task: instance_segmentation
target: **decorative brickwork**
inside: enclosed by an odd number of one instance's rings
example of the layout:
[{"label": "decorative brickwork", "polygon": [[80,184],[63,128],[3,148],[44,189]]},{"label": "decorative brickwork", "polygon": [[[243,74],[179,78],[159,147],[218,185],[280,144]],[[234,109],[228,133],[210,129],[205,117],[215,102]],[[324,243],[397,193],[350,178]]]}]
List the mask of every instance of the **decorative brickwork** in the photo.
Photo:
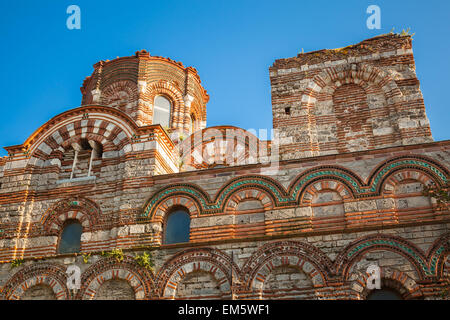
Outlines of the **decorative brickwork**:
[{"label": "decorative brickwork", "polygon": [[[144,49],[133,56],[98,62],[82,87],[82,106],[56,116],[39,128],[21,145],[6,147],[9,156],[0,159],[0,299],[334,299],[368,299],[373,292],[367,288],[368,266],[377,265],[381,268],[381,285],[404,299],[442,299],[450,276],[450,209],[437,207],[436,200],[423,194],[424,187],[432,183],[444,187],[450,177],[450,141],[433,142],[416,74],[410,36],[384,35],[345,48],[300,54],[294,58],[276,60],[270,71],[274,127],[278,131],[280,140],[260,141],[253,133],[231,126],[206,127],[206,104],[209,98],[195,69],[166,58],[152,56]],[[58,249],[66,223],[75,219],[82,225],[80,253],[59,255]],[[162,237],[171,234],[167,217],[177,209],[186,210],[184,243],[165,242]],[[164,96],[170,103],[169,128],[153,123],[156,96]],[[81,270],[81,287],[76,291],[67,289],[67,267],[76,265]],[[267,160],[279,160],[273,168]],[[281,159],[276,159],[276,150],[280,151]]]},{"label": "decorative brickwork", "polygon": [[[423,297],[420,287],[416,282],[416,281],[403,272],[402,271],[394,270],[387,268],[380,268],[381,287],[393,289],[401,295],[403,299],[419,299]],[[368,275],[363,273],[355,273],[349,278],[354,281],[352,287],[359,295],[359,299],[365,299],[372,290],[367,289],[367,283]]]},{"label": "decorative brickwork", "polygon": [[77,299],[89,300],[94,299],[98,291],[105,282],[111,280],[119,279],[127,281],[133,289],[135,295],[135,299],[139,300],[151,298],[152,294],[154,278],[153,274],[144,268],[141,268],[137,265],[132,257],[125,256],[123,261],[119,262],[112,258],[102,260],[93,265],[83,273],[82,280],[83,285],[77,295]]},{"label": "decorative brickwork", "polygon": [[173,104],[170,129],[186,134],[192,133],[191,122],[191,115],[194,115],[198,122],[198,129],[206,127],[206,104],[210,98],[202,86],[196,70],[191,67],[185,67],[179,62],[166,58],[151,56],[146,50],[136,52],[136,56],[118,58],[111,61],[101,61],[94,65],[94,71],[92,75],[86,78],[81,89],[83,96],[82,105],[97,104],[110,106],[118,109],[129,115],[137,124],[141,126],[154,124],[153,115],[154,99],[156,95],[163,95],[168,97]]},{"label": "decorative brickwork", "polygon": [[331,50],[302,54],[295,58],[278,60],[271,68],[272,97],[274,120],[274,128],[280,129],[280,154],[284,159],[350,152],[392,146],[412,144],[432,141],[431,134],[416,76],[410,38],[388,35],[364,41],[357,45],[341,49]]},{"label": "decorative brickwork", "polygon": [[71,295],[66,286],[66,275],[64,266],[56,264],[47,264],[37,263],[24,268],[12,276],[10,280],[3,286],[2,293],[6,299],[17,300],[21,298],[21,297],[28,289],[38,285],[45,285],[51,287],[52,290],[56,299],[63,300],[71,299]]},{"label": "decorative brickwork", "polygon": [[44,229],[47,234],[58,234],[62,229],[63,224],[66,220],[73,219],[78,220],[82,225],[85,231],[89,231],[96,228],[101,214],[100,209],[96,204],[89,200],[84,198],[69,198],[58,202],[42,215],[41,222]]},{"label": "decorative brickwork", "polygon": [[[187,171],[210,168],[217,166],[230,166],[250,164],[260,162],[262,157],[270,155],[270,149],[267,142],[261,141],[252,133],[237,127],[229,126],[219,126],[202,129],[196,132],[180,144],[181,157],[183,162],[183,169]],[[260,154],[260,150],[266,151],[266,154]]]},{"label": "decorative brickwork", "polygon": [[297,242],[276,242],[264,246],[247,262],[243,269],[242,274],[243,278],[241,282],[246,283],[247,290],[262,290],[265,281],[268,275],[276,268],[282,266],[291,266],[297,268],[307,274],[313,283],[314,287],[318,287],[326,285],[326,270],[331,266],[331,261],[319,251],[308,245]]},{"label": "decorative brickwork", "polygon": [[[291,206],[295,203],[300,204],[301,195],[305,192],[311,196],[312,191],[305,191],[308,186],[318,181],[333,180],[340,190],[348,190],[342,193],[343,199],[351,197],[358,198],[380,195],[383,182],[397,171],[404,168],[413,168],[432,176],[435,183],[442,184],[447,181],[448,174],[447,170],[432,162],[418,158],[407,157],[388,160],[375,170],[366,184],[354,173],[346,169],[335,167],[322,167],[311,169],[294,179],[287,191],[280,184],[268,177],[260,176],[246,176],[237,178],[223,186],[213,200],[197,186],[187,184],[171,185],[155,194],[149,201],[144,210],[143,216],[151,216],[155,209],[162,200],[175,194],[181,194],[199,204],[200,214],[224,211],[223,207],[226,200],[242,189],[251,188],[259,189],[273,199],[274,204],[278,207]],[[310,200],[307,195],[303,202],[307,204]]]},{"label": "decorative brickwork", "polygon": [[[162,298],[167,299],[174,298],[179,284],[188,274],[200,271],[211,274],[216,281],[220,294],[219,298],[231,298],[230,293],[230,288],[232,281],[232,277],[239,277],[239,268],[231,261],[230,257],[224,254],[220,251],[208,248],[201,249],[189,250],[176,255],[170,260],[166,262],[158,276],[158,283],[157,287],[160,288],[159,294]],[[198,296],[195,298],[201,298]]]}]

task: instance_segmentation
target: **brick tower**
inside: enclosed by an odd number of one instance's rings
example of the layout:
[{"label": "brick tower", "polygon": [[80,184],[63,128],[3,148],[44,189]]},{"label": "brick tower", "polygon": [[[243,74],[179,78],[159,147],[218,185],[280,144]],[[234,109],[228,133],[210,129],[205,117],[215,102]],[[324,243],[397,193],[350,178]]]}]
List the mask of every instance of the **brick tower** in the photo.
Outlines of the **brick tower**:
[{"label": "brick tower", "polygon": [[270,77],[272,88],[273,126],[280,131],[280,153],[283,159],[289,159],[322,155],[344,153],[428,142],[433,141],[418,80],[415,71],[415,64],[412,51],[411,36],[385,35],[363,41],[358,44],[339,49],[300,53],[297,57],[277,60],[270,69]]},{"label": "brick tower", "polygon": [[149,125],[159,123],[161,119],[155,119],[155,110],[158,110],[157,99],[161,97],[167,101],[170,117],[165,123],[161,123],[163,127],[188,135],[194,131],[205,128],[206,124],[206,107],[209,97],[202,85],[196,69],[192,67],[186,67],[180,62],[167,58],[151,56],[147,51],[143,50],[138,52],[133,56],[118,58],[111,61],[101,61],[95,64],[93,74],[86,78],[81,89],[82,95],[82,105],[95,104],[114,107],[126,113],[140,126]]}]

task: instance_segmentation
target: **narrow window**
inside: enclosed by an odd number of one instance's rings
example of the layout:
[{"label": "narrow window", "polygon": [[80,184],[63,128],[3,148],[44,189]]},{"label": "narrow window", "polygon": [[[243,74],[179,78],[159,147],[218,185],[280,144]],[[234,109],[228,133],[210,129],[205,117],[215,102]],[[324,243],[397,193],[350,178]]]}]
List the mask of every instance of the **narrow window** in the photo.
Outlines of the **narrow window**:
[{"label": "narrow window", "polygon": [[63,229],[60,240],[58,253],[76,253],[80,252],[81,239],[82,229],[82,225],[76,220],[71,220],[67,223]]},{"label": "narrow window", "polygon": [[167,244],[189,242],[190,224],[190,218],[189,214],[186,210],[182,209],[177,209],[169,214],[166,221],[165,232],[165,236],[164,243]]},{"label": "narrow window", "polygon": [[196,119],[194,114],[191,114],[191,131],[192,133],[195,132],[196,128]]},{"label": "narrow window", "polygon": [[164,127],[169,127],[170,122],[171,102],[166,98],[162,96],[156,96],[154,101],[154,105],[153,124],[159,124]]}]

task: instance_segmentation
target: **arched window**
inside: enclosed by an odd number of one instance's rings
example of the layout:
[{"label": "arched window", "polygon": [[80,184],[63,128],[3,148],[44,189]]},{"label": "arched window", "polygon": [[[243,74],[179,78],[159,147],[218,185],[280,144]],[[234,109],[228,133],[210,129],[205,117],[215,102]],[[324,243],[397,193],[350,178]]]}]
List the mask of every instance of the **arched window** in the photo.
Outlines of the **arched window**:
[{"label": "arched window", "polygon": [[170,121],[171,106],[171,102],[166,98],[162,96],[156,96],[154,101],[154,105],[153,124],[159,124],[164,127],[169,127]]},{"label": "arched window", "polygon": [[167,244],[189,242],[190,224],[190,218],[189,214],[185,209],[179,208],[170,213],[166,219],[164,237],[164,243]]},{"label": "arched window", "polygon": [[371,291],[367,297],[367,300],[403,300],[401,296],[397,291],[390,288],[383,288],[385,289],[380,289]]},{"label": "arched window", "polygon": [[62,232],[59,245],[58,253],[76,253],[80,252],[81,239],[82,229],[82,225],[76,220],[69,220],[66,224]]},{"label": "arched window", "polygon": [[191,114],[191,131],[192,133],[196,131],[196,119],[194,114]]},{"label": "arched window", "polygon": [[61,164],[62,173],[59,180],[82,178],[93,176],[93,170],[95,165],[98,165],[97,161],[102,159],[103,148],[102,145],[93,140],[81,139],[80,141],[72,143],[65,151]]}]

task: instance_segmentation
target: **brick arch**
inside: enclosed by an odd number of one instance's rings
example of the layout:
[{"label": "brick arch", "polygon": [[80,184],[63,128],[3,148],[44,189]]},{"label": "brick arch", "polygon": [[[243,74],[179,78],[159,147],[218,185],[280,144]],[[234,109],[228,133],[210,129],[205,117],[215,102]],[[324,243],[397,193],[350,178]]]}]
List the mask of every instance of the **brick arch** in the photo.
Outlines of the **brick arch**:
[{"label": "brick arch", "polygon": [[262,206],[264,211],[271,210],[276,206],[273,200],[271,195],[269,195],[267,191],[263,189],[253,187],[248,189],[240,190],[233,192],[225,203],[224,208],[224,212],[232,213],[236,211],[236,209],[241,202],[251,200],[256,200],[260,202]]},{"label": "brick arch", "polygon": [[415,168],[405,168],[405,169],[393,172],[387,176],[382,185],[381,188],[383,194],[389,195],[394,193],[397,186],[406,181],[414,181],[422,183],[423,185],[427,185],[432,182],[439,183],[439,181],[425,171]]},{"label": "brick arch", "polygon": [[[263,148],[263,143],[253,133],[237,127],[231,126],[217,126],[205,128],[192,134],[180,144],[181,155],[184,163],[190,168],[200,169],[209,168],[213,165],[221,165],[225,166],[236,165],[243,165],[255,162],[258,156],[259,148]],[[211,155],[208,146],[213,146],[215,153]]]},{"label": "brick arch", "polygon": [[286,193],[283,187],[274,180],[270,178],[262,176],[244,176],[232,180],[225,184],[217,193],[213,202],[210,199],[209,195],[196,185],[184,184],[177,184],[168,186],[161,189],[157,192],[148,200],[144,206],[142,216],[147,217],[151,219],[155,216],[155,212],[160,203],[173,196],[177,196],[182,195],[190,199],[197,204],[199,210],[199,214],[210,213],[223,212],[224,207],[231,195],[243,189],[248,189],[252,188],[264,191],[266,195],[272,197],[273,204],[279,201],[289,201]]},{"label": "brick arch", "polygon": [[311,182],[305,188],[301,196],[300,201],[301,204],[311,204],[314,196],[321,192],[326,191],[333,191],[340,195],[342,201],[353,198],[352,192],[347,185],[338,180],[325,179],[319,181],[315,183]]},{"label": "brick arch", "polygon": [[366,89],[372,84],[376,85],[384,92],[385,96],[390,98],[391,102],[389,103],[395,103],[402,99],[402,93],[392,77],[386,72],[379,68],[363,63],[359,64],[345,64],[328,68],[313,78],[308,85],[302,99],[310,107],[314,105],[320,92],[328,85],[332,85],[336,88],[349,83],[355,83]]},{"label": "brick arch", "polygon": [[262,288],[265,279],[268,273],[272,271],[275,266],[280,266],[285,265],[295,267],[310,275],[314,286],[321,286],[326,285],[328,271],[332,265],[331,260],[320,250],[308,244],[295,241],[280,241],[266,244],[259,249],[247,260],[242,268],[240,281],[247,290],[252,290],[252,288]]},{"label": "brick arch", "polygon": [[336,166],[321,166],[310,169],[298,175],[290,184],[288,188],[290,196],[288,200],[300,203],[304,192],[311,183],[315,183],[320,180],[329,180],[338,181],[344,185],[354,198],[357,198],[370,195],[378,195],[382,193],[384,182],[387,178],[399,170],[412,169],[422,172],[440,185],[445,184],[448,180],[449,174],[447,168],[432,160],[422,156],[408,156],[404,157],[397,157],[384,161],[372,170],[366,183],[359,176],[348,169]]},{"label": "brick arch", "polygon": [[66,220],[75,219],[79,221],[83,227],[83,233],[95,229],[101,215],[100,207],[93,201],[83,197],[71,197],[60,201],[59,201],[52,205],[42,216],[40,221],[44,229],[47,234],[59,234]]},{"label": "brick arch", "polygon": [[428,264],[430,267],[430,271],[434,273],[438,279],[443,278],[444,276],[445,268],[449,268],[447,269],[450,270],[450,263],[448,260],[450,256],[450,233],[446,233],[438,238],[431,247],[428,252]]},{"label": "brick arch", "polygon": [[217,281],[222,298],[223,297],[231,296],[231,288],[227,278],[224,272],[209,261],[200,261],[196,262],[191,262],[187,263],[178,269],[176,271],[168,281],[163,292],[162,298],[167,299],[174,299],[176,295],[178,285],[185,277],[191,273],[200,271],[211,274],[216,281]]},{"label": "brick arch", "polygon": [[100,287],[105,281],[118,279],[127,281],[133,289],[135,294],[136,300],[144,300],[154,298],[154,283],[155,278],[152,272],[138,265],[135,261],[133,257],[128,256],[124,256],[123,261],[119,262],[114,258],[109,258],[103,259],[95,263],[82,273],[81,278],[81,287],[77,294],[77,299],[84,300],[90,300],[94,299]]},{"label": "brick arch", "polygon": [[157,95],[162,95],[167,97],[172,103],[172,107],[170,121],[171,127],[177,129],[182,129],[184,125],[184,115],[189,113],[189,110],[185,110],[185,105],[182,93],[180,89],[173,83],[168,81],[159,81],[157,82],[149,83],[146,88],[144,96],[146,101],[148,101],[151,108],[151,113],[153,117],[153,110],[154,100]]},{"label": "brick arch", "polygon": [[[423,294],[419,286],[416,281],[405,273],[401,271],[391,268],[380,267],[381,288],[386,287],[396,290],[401,295],[404,300],[420,298]],[[360,299],[366,299],[371,292],[371,290],[367,288],[367,280],[369,276],[367,273],[359,272],[358,271],[352,273],[349,277],[351,290],[352,289]]]},{"label": "brick arch", "polygon": [[[368,187],[367,191],[380,194],[384,191],[386,184],[390,177],[399,171],[406,170],[415,171],[425,175],[425,177],[419,177],[427,181],[427,177],[439,185],[443,185],[448,181],[449,173],[447,169],[442,165],[433,160],[423,156],[411,155],[413,156],[398,157],[387,160],[380,165],[374,168],[371,173],[368,180]],[[393,180],[392,183],[396,183]]]},{"label": "brick arch", "polygon": [[16,300],[21,299],[26,290],[33,286],[42,284],[50,287],[58,300],[70,300],[72,297],[70,292],[66,285],[67,280],[66,267],[58,264],[51,263],[35,263],[21,269],[12,276],[5,284],[2,291],[2,296],[7,300]]},{"label": "brick arch", "polygon": [[70,148],[73,143],[78,143],[80,144],[83,139],[90,140],[92,140],[102,145],[102,147],[105,147],[110,149],[114,149],[114,145],[103,136],[98,134],[92,133],[88,133],[90,134],[86,134],[76,135],[64,140],[64,141],[59,144],[59,146],[58,150]]},{"label": "brick arch", "polygon": [[256,275],[250,285],[249,289],[253,289],[261,294],[264,287],[265,282],[267,278],[271,273],[276,268],[285,266],[292,267],[307,275],[310,279],[314,287],[320,287],[324,286],[326,282],[325,277],[321,272],[315,265],[311,263],[304,257],[300,257],[296,255],[292,254],[283,254],[279,255],[273,255],[268,259],[264,260],[264,264],[259,265],[259,267],[256,272]]},{"label": "brick arch", "polygon": [[250,176],[242,176],[231,180],[224,184],[217,193],[215,197],[215,206],[210,209],[219,209],[215,211],[222,211],[225,209],[226,205],[232,197],[242,191],[251,190],[257,190],[264,193],[265,196],[269,197],[274,206],[278,206],[281,203],[290,201],[289,197],[282,185],[281,185],[275,180],[269,177],[260,175],[254,175]]},{"label": "brick arch", "polygon": [[171,212],[174,208],[179,207],[186,209],[189,214],[191,218],[198,216],[200,210],[197,203],[193,198],[186,195],[181,194],[166,198],[157,205],[155,214],[153,219],[159,222],[161,222],[166,218],[167,214]]},{"label": "brick arch", "polygon": [[442,261],[442,271],[440,276],[439,279],[447,279],[447,281],[450,281],[450,254],[447,254]]},{"label": "brick arch", "polygon": [[363,188],[364,184],[360,177],[348,169],[336,166],[322,166],[310,169],[300,174],[292,180],[288,189],[291,195],[291,199],[298,204],[300,204],[305,201],[305,194],[313,192],[312,186],[314,186],[318,183],[328,183],[328,187],[330,186],[330,182],[336,183],[335,190],[344,198],[356,198],[359,192]]},{"label": "brick arch", "polygon": [[185,204],[192,202],[195,204],[195,208],[199,214],[201,213],[210,201],[208,195],[198,186],[187,184],[177,184],[164,187],[152,195],[147,201],[143,208],[142,216],[152,219],[156,216],[156,212],[159,208],[160,204],[165,204],[164,209],[159,212],[158,216],[163,217],[165,212],[168,212],[165,208],[171,206],[171,198],[174,199],[178,198],[181,203],[185,202]]},{"label": "brick arch", "polygon": [[70,110],[56,116],[43,125],[30,136],[21,146],[27,156],[32,156],[41,160],[57,159],[64,150],[61,145],[64,141],[76,136],[84,138],[91,134],[101,136],[111,143],[115,150],[124,153],[131,151],[131,137],[136,134],[138,128],[134,121],[126,114],[115,108],[105,106],[93,105],[89,105]]},{"label": "brick arch", "polygon": [[71,148],[72,143],[76,143],[80,144],[83,139],[88,140],[92,140],[96,142],[102,146],[103,152],[112,151],[116,151],[120,150],[122,146],[115,145],[112,141],[99,134],[91,133],[87,134],[84,134],[73,136],[65,140],[61,143],[57,149],[57,152],[52,152],[51,156],[53,157],[62,159],[64,151]]},{"label": "brick arch", "polygon": [[333,264],[333,273],[341,277],[345,280],[348,280],[352,265],[360,260],[366,253],[373,251],[382,250],[394,252],[402,256],[411,263],[421,280],[433,276],[428,264],[428,260],[423,251],[408,241],[400,237],[391,236],[379,234],[374,234],[357,240],[351,243],[338,254]]},{"label": "brick arch", "polygon": [[[324,99],[327,100],[333,99],[333,94],[345,85],[353,85],[353,88],[360,87],[365,93],[369,94],[377,93],[384,97],[385,104],[382,112],[387,116],[389,115],[389,126],[395,129],[389,134],[389,138],[390,143],[395,143],[401,136],[397,123],[390,118],[397,117],[400,106],[404,98],[401,91],[398,87],[393,78],[386,72],[376,67],[363,63],[358,64],[344,64],[328,68],[312,78],[306,88],[301,98],[302,104],[302,108],[307,111],[308,126],[312,130],[310,134],[310,143],[312,151],[335,152],[335,151],[342,152],[357,151],[352,149],[357,148],[359,144],[354,141],[351,145],[346,144],[345,132],[337,128],[335,135],[337,142],[331,141],[326,143],[318,139],[317,128],[320,120],[316,113],[317,103]],[[365,132],[370,148],[376,147],[379,144],[383,144],[384,139],[379,139],[373,135],[372,129],[370,127],[370,121],[364,124],[363,132]],[[372,117],[366,115],[372,111],[366,106],[365,108],[366,118],[371,119]],[[340,120],[345,121],[352,119],[344,116]],[[326,116],[324,121],[330,121]],[[358,122],[358,126],[363,124]],[[350,150],[347,149],[351,146]]]},{"label": "brick arch", "polygon": [[393,171],[388,174],[380,187],[381,193],[385,199],[387,206],[394,210],[396,219],[400,223],[413,219],[419,212],[423,219],[436,217],[436,201],[423,193],[424,187],[433,183],[440,183],[426,171],[414,167],[412,168],[399,168]]},{"label": "brick arch", "polygon": [[93,140],[101,144],[104,152],[111,151],[127,152],[131,150],[131,136],[118,124],[105,119],[94,119],[75,120],[68,123],[57,126],[52,134],[47,136],[45,140],[38,146],[34,155],[43,159],[61,159],[66,148],[73,142],[78,142],[83,139]]},{"label": "brick arch", "polygon": [[83,120],[77,120],[60,127],[42,143],[46,145],[51,149],[49,156],[57,155],[64,151],[72,142],[78,142],[82,139],[94,140],[95,141],[102,145],[104,152],[109,151],[119,151],[131,143],[131,138],[121,127],[114,123],[108,120],[88,119]]},{"label": "brick arch", "polygon": [[159,297],[166,299],[174,299],[177,287],[181,280],[188,274],[195,271],[203,271],[211,274],[217,280],[223,298],[231,296],[231,286],[233,279],[238,279],[240,272],[239,268],[231,259],[228,255],[219,250],[210,248],[187,249],[179,253],[164,263],[157,276],[157,285]]},{"label": "brick arch", "polygon": [[[114,99],[120,99],[119,94],[121,92],[126,92],[129,98],[127,102],[132,102],[137,101],[138,97],[138,90],[137,85],[135,82],[128,80],[118,80],[108,85],[106,88],[102,89],[101,96],[101,103],[107,105],[112,103]],[[121,110],[124,111],[126,110]]]}]

